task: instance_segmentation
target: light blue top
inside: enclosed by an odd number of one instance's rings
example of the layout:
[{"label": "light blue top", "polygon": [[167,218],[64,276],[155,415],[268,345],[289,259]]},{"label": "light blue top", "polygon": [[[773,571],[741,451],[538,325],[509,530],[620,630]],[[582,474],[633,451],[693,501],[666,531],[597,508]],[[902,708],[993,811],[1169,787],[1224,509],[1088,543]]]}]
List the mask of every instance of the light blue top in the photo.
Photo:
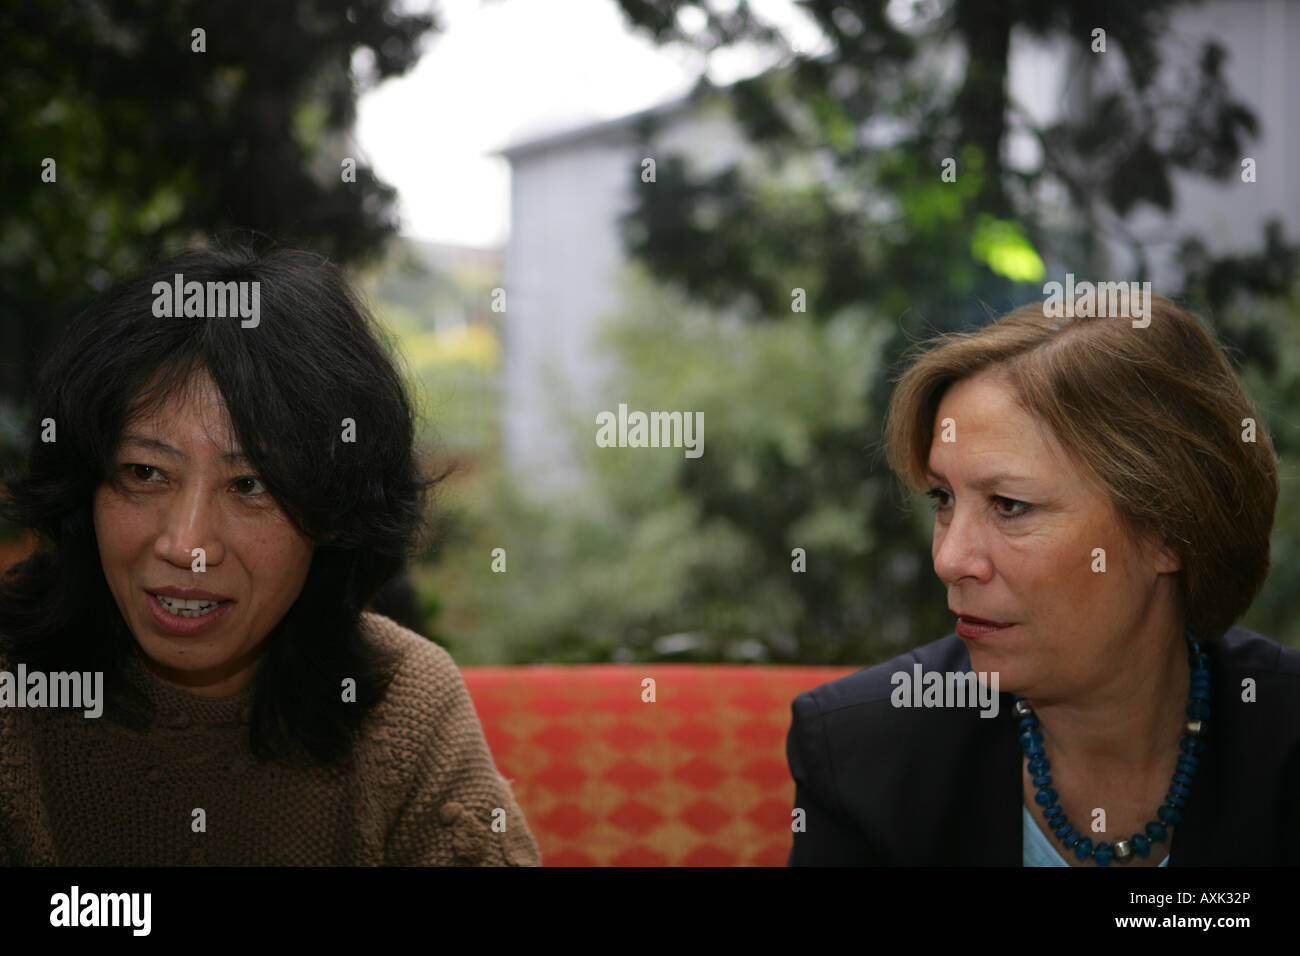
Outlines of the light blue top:
[{"label": "light blue top", "polygon": [[[1022,860],[1025,867],[1059,866],[1064,867],[1069,865],[1053,844],[1042,832],[1035,822],[1028,808],[1022,802],[1023,837],[1022,841],[1023,849]],[[1166,867],[1170,861],[1167,855],[1158,866]]]}]

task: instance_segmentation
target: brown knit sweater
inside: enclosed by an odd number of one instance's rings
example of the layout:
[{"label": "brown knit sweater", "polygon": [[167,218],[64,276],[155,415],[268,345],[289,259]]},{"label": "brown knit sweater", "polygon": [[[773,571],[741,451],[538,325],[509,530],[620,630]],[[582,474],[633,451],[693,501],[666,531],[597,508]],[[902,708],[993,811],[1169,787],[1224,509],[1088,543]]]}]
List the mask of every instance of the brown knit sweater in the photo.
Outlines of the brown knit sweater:
[{"label": "brown knit sweater", "polygon": [[[385,617],[366,612],[362,626],[377,643],[402,650],[403,661],[385,697],[370,714],[347,769],[297,768],[253,758],[248,736],[252,689],[224,698],[202,698],[162,683],[136,658],[128,674],[158,707],[148,732],[129,731],[105,716],[86,720],[81,710],[0,707],[0,865],[541,865],[537,846],[509,785],[495,767],[460,672],[445,650]],[[0,658],[0,670],[15,671],[15,665]]]}]

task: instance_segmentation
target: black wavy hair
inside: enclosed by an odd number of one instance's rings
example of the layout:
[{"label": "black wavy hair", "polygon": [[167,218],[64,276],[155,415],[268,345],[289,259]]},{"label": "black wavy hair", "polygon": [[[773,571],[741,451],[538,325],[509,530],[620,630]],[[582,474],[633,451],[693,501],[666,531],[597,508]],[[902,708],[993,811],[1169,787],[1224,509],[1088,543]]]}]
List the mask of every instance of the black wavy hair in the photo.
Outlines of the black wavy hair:
[{"label": "black wavy hair", "polygon": [[[205,369],[223,395],[234,431],[269,492],[296,527],[316,544],[300,596],[267,637],[254,683],[250,744],[257,756],[293,762],[306,757],[332,765],[346,756],[365,716],[384,694],[395,662],[367,641],[360,628],[360,614],[382,585],[401,571],[409,554],[426,544],[428,493],[442,476],[429,475],[414,444],[415,413],[385,336],[335,264],[305,251],[230,246],[184,252],[105,292],[74,321],[41,371],[25,468],[7,477],[8,497],[0,505],[12,523],[40,534],[37,550],[0,580],[0,629],[14,654],[38,670],[104,670],[107,707],[126,726],[145,727],[152,716],[150,703],[124,677],[124,667],[137,648],[103,575],[92,519],[93,496],[100,483],[119,480],[113,460],[124,428],[134,416],[177,400]],[[245,328],[239,317],[155,317],[155,282],[171,283],[178,272],[189,282],[260,281],[260,323]],[[356,703],[342,703],[342,679],[356,679]],[[41,442],[41,422],[53,418],[57,440]],[[355,421],[355,441],[342,441],[344,418]]]}]

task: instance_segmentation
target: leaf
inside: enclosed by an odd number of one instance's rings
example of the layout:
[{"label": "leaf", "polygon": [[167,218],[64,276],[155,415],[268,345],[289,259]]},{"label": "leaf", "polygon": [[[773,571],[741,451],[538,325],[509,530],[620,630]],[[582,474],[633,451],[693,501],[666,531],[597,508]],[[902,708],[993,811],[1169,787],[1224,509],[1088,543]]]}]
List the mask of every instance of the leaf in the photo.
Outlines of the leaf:
[{"label": "leaf", "polygon": [[1107,195],[1111,204],[1122,217],[1140,202],[1145,200],[1166,211],[1172,210],[1173,196],[1165,157],[1151,146],[1150,142],[1142,141],[1129,153],[1111,174]]}]

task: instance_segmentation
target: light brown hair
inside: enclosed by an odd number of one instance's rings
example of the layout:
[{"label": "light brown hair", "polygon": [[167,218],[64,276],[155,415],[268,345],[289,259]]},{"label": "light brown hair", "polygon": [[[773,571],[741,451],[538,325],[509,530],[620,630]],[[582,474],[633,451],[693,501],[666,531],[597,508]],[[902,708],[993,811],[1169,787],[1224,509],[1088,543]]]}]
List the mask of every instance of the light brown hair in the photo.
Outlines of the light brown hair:
[{"label": "light brown hair", "polygon": [[[1270,537],[1278,493],[1277,458],[1263,421],[1213,334],[1196,318],[1165,297],[1151,296],[1150,325],[1135,328],[1129,319],[1098,317],[1047,317],[1042,302],[1026,305],[975,331],[944,334],[910,348],[886,415],[882,442],[889,467],[914,492],[929,487],[926,472],[938,406],[949,385],[987,370],[1004,379],[1024,411],[1044,423],[1082,472],[1109,499],[1132,541],[1147,533],[1167,546],[1181,561],[1180,580],[1185,622],[1199,639],[1216,640],[1248,609],[1270,570]],[[1246,419],[1255,421],[1255,441],[1245,441]]]}]

